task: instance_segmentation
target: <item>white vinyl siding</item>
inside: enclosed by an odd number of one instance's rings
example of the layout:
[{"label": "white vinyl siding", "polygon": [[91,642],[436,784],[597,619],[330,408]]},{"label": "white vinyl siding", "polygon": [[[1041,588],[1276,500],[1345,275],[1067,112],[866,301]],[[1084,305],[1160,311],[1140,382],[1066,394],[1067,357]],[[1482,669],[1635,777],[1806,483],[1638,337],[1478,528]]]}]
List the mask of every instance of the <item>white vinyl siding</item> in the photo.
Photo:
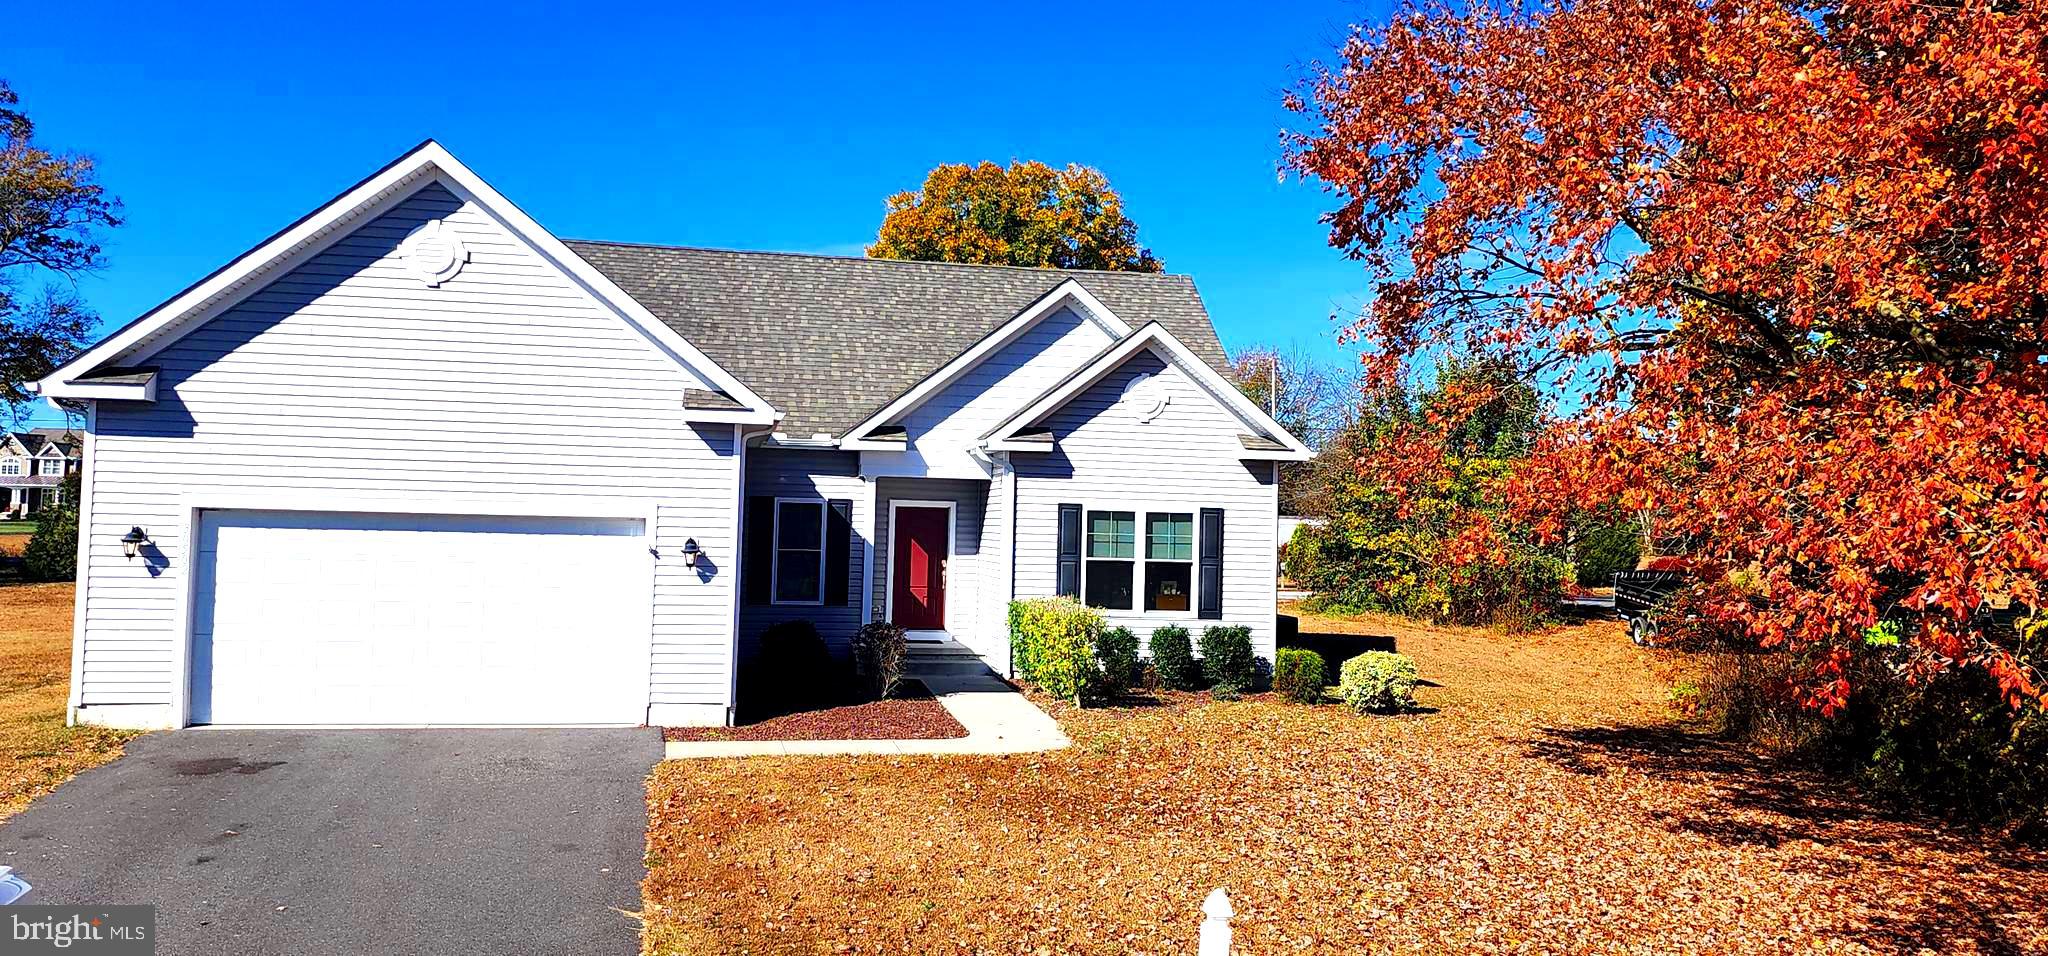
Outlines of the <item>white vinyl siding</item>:
[{"label": "white vinyl siding", "polygon": [[[650,703],[727,706],[737,547],[733,538],[736,472],[731,426],[688,423],[681,405],[683,388],[703,385],[550,266],[482,210],[430,184],[147,360],[161,370],[157,403],[101,402],[97,413],[84,603],[82,705],[171,703],[179,600],[188,575],[182,503],[196,496],[222,502],[252,495],[386,497],[400,501],[481,499],[515,502],[524,514],[545,515],[561,497],[616,504],[619,514],[653,514],[655,551]],[[457,230],[472,256],[460,275],[434,289],[408,274],[396,250],[409,231],[435,217]],[[148,528],[162,560],[125,560],[117,538],[132,526]],[[685,568],[679,552],[690,537],[714,560]]]},{"label": "white vinyl siding", "polygon": [[[1057,588],[1058,507],[1063,503],[1082,504],[1087,511],[1120,510],[1138,515],[1134,609],[1105,612],[1110,625],[1128,626],[1144,640],[1156,626],[1176,622],[1195,632],[1214,624],[1250,626],[1256,652],[1271,661],[1276,639],[1275,529],[1277,498],[1273,462],[1239,460],[1241,423],[1184,374],[1146,350],[1046,419],[1058,442],[1053,453],[1012,452],[1017,497],[1015,570],[1017,597],[1054,595]],[[1224,510],[1222,619],[1200,620],[1188,612],[1147,612],[1142,611],[1146,513],[1193,513],[1199,536],[1199,511],[1205,507]],[[1131,377],[1150,372],[1171,400],[1163,414],[1147,424],[1118,402]]]},{"label": "white vinyl siding", "polygon": [[[742,656],[751,655],[760,632],[777,623],[796,620],[810,620],[835,654],[847,654],[852,635],[862,624],[857,582],[861,580],[864,552],[859,534],[867,525],[863,480],[858,475],[858,454],[840,451],[752,448],[747,453],[746,496],[818,501],[843,500],[851,502],[853,535],[848,548],[849,601],[843,607],[826,604],[741,604],[739,626]],[[772,528],[757,533],[773,534]]]},{"label": "white vinyl siding", "polygon": [[997,673],[1009,674],[1008,606],[1012,590],[1010,542],[1013,538],[1011,503],[1015,482],[1006,452],[997,454],[999,464],[988,486],[980,540],[978,642],[983,657]]},{"label": "white vinyl siding", "polygon": [[1113,338],[1097,324],[1064,307],[1048,315],[901,418],[910,446],[927,465],[937,469],[977,467],[964,450],[978,443],[981,435],[1107,346]]}]

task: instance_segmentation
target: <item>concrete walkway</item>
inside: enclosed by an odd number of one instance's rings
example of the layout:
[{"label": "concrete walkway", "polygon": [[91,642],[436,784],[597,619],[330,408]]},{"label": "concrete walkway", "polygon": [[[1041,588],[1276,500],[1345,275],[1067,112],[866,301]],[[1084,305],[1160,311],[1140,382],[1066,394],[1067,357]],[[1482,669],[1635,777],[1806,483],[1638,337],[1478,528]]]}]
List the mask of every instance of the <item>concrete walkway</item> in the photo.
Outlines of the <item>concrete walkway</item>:
[{"label": "concrete walkway", "polygon": [[1008,684],[986,671],[979,674],[926,674],[917,676],[968,733],[967,737],[946,739],[801,741],[716,741],[666,742],[667,759],[762,756],[827,755],[1009,754],[1042,752],[1064,748],[1071,743],[1055,721]]}]

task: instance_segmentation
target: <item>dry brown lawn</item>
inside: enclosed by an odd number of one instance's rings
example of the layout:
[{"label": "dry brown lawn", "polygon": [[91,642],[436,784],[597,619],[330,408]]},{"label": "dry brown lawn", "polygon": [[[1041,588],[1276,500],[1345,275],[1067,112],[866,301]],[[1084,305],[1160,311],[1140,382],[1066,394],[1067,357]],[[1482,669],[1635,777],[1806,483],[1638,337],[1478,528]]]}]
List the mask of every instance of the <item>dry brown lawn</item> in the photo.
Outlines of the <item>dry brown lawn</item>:
[{"label": "dry brown lawn", "polygon": [[70,667],[74,585],[65,583],[0,586],[0,820],[4,820],[80,771],[115,759],[132,733],[64,725]]},{"label": "dry brown lawn", "polygon": [[1667,688],[1612,623],[1513,638],[1386,619],[1307,619],[1302,630],[1391,635],[1433,684],[1418,695],[1431,712],[1384,718],[1257,698],[1219,704],[1183,695],[1152,706],[1079,711],[1050,704],[1077,745],[1054,754],[995,758],[779,758],[664,762],[651,778],[645,948],[648,953],[802,952],[1191,953],[1204,894],[1224,885],[1237,905],[1238,952],[2048,952],[2048,858],[1870,807],[1841,785],[1687,732],[1670,719]]},{"label": "dry brown lawn", "polygon": [[11,556],[18,556],[22,554],[33,536],[31,533],[17,533],[8,532],[0,534],[0,555]]}]

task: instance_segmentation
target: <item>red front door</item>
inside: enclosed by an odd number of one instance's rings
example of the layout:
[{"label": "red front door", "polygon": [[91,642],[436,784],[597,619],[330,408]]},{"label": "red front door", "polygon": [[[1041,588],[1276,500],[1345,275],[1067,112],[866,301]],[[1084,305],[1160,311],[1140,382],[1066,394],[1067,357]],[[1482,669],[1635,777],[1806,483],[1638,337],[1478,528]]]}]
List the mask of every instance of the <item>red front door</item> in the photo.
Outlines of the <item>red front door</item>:
[{"label": "red front door", "polygon": [[927,507],[901,507],[894,512],[893,543],[893,590],[891,612],[892,622],[909,630],[935,630],[944,628],[945,566],[949,550],[948,532],[949,514],[947,509]]}]

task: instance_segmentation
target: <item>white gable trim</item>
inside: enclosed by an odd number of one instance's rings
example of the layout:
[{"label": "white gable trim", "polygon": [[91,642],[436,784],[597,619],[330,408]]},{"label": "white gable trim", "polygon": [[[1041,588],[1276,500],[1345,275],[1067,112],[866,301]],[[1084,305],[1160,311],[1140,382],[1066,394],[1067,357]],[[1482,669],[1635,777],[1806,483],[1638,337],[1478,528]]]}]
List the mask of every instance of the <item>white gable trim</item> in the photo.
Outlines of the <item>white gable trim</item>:
[{"label": "white gable trim", "polygon": [[618,315],[681,365],[747,407],[744,411],[693,411],[689,420],[766,424],[779,418],[781,412],[665,324],[431,139],[196,284],[111,335],[34,385],[37,393],[50,398],[127,398],[140,396],[100,394],[78,379],[107,364],[137,364],[260,288],[294,262],[319,253],[394,200],[409,196],[432,181],[440,183],[460,198],[472,202],[588,293],[600,306]]},{"label": "white gable trim", "polygon": [[1053,413],[1095,385],[1143,349],[1147,349],[1188,376],[1215,401],[1251,429],[1287,447],[1285,451],[1243,450],[1239,458],[1267,460],[1308,460],[1314,453],[1163,327],[1155,321],[1125,338],[986,433],[983,447],[991,451],[1047,452],[1051,448],[1044,442],[1017,441],[1015,435]]},{"label": "white gable trim", "polygon": [[1130,335],[1132,328],[1076,280],[1067,279],[1021,311],[1015,316],[871,416],[845,433],[838,447],[850,450],[877,451],[903,451],[904,442],[871,441],[868,434],[919,406],[978,365],[998,350],[1014,341],[1039,322],[1066,306],[1072,306],[1085,318],[1095,323],[1114,339]]}]

